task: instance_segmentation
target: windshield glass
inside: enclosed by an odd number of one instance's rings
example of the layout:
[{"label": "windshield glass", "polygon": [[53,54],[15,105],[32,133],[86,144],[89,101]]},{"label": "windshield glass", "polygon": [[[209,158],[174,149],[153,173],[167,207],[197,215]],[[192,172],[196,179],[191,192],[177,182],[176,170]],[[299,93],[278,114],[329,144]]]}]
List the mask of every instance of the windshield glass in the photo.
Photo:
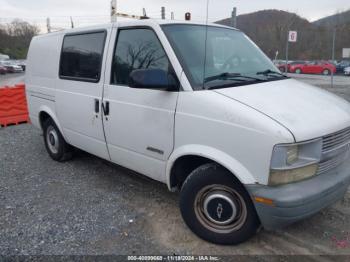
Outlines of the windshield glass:
[{"label": "windshield glass", "polygon": [[195,90],[208,89],[214,86],[223,87],[234,83],[234,86],[245,85],[259,81],[271,81],[285,78],[274,65],[270,59],[242,32],[232,29],[213,26],[176,24],[164,25],[162,27],[180,62],[192,86]]}]

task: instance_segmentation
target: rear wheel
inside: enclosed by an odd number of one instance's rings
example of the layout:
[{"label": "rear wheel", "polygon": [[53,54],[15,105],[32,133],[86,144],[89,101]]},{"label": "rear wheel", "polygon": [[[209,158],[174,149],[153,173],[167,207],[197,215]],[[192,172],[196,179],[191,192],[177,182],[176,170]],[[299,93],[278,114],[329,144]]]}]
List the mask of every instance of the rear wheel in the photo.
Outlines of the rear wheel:
[{"label": "rear wheel", "polygon": [[56,161],[62,162],[68,160],[72,158],[72,147],[68,144],[67,144],[55,123],[54,122],[50,117],[49,119],[47,119],[43,125],[44,141],[46,149],[51,158]]},{"label": "rear wheel", "polygon": [[301,74],[302,72],[303,71],[299,68],[298,67],[295,71],[296,74]]},{"label": "rear wheel", "polygon": [[324,69],[322,73],[324,75],[329,75],[330,74],[330,70],[328,69]]},{"label": "rear wheel", "polygon": [[213,163],[209,163],[202,166],[193,171],[185,181],[181,190],[180,201],[180,207],[183,219],[191,230],[201,238],[213,243],[220,244],[238,244],[245,241],[254,235],[259,227],[260,223],[253,204],[248,194],[245,189],[235,177],[223,168]]}]

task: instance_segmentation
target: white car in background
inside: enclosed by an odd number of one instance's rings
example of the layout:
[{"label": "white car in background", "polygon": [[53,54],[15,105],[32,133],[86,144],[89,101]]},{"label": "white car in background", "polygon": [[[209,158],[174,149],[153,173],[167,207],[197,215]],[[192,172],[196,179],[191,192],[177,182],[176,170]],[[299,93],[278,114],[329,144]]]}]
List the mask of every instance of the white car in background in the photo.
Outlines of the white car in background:
[{"label": "white car in background", "polygon": [[11,61],[2,61],[1,60],[0,65],[5,67],[6,68],[8,73],[19,73],[23,72],[23,71],[22,67],[16,64]]},{"label": "white car in background", "polygon": [[344,69],[344,74],[350,76],[350,67],[348,67]]}]

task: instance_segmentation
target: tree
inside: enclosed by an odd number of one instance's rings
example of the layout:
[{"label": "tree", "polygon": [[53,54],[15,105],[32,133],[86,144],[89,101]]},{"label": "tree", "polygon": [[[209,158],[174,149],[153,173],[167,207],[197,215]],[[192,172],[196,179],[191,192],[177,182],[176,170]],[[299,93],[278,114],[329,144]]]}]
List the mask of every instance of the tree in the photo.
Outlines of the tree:
[{"label": "tree", "polygon": [[22,59],[26,58],[27,53],[31,39],[36,35],[39,34],[40,30],[36,25],[32,25],[27,22],[17,19],[6,25],[0,25],[0,53],[6,54],[15,59]]}]

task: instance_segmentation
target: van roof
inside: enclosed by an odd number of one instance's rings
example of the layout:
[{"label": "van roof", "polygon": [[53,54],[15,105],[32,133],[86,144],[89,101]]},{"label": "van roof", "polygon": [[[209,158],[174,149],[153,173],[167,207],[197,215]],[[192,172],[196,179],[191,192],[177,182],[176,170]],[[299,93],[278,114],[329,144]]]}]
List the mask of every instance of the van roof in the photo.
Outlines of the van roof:
[{"label": "van roof", "polygon": [[151,19],[150,19],[142,19],[138,20],[130,20],[118,21],[114,23],[111,23],[98,25],[86,27],[82,27],[71,29],[67,29],[46,34],[41,35],[38,37],[43,36],[61,34],[71,33],[78,32],[90,31],[109,28],[123,26],[121,27],[130,26],[146,26],[172,24],[206,25],[233,29],[237,30],[237,29],[227,26],[214,23],[210,23],[206,24],[205,22],[192,21],[176,20]]}]

